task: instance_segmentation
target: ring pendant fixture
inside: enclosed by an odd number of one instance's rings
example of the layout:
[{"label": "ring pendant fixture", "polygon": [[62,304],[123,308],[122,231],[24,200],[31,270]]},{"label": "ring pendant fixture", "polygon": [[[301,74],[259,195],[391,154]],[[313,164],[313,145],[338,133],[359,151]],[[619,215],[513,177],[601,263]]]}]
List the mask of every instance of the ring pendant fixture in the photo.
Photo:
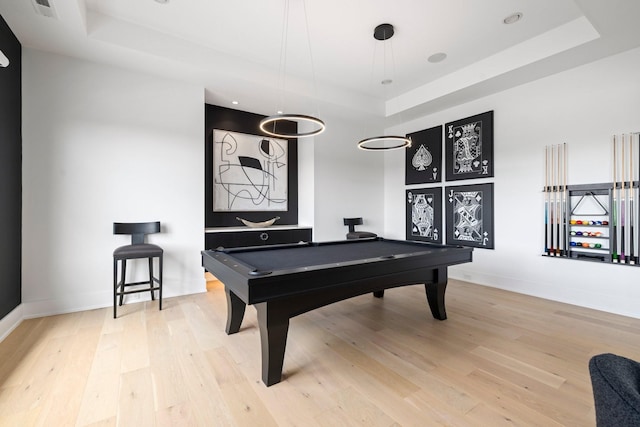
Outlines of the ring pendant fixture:
[{"label": "ring pendant fixture", "polygon": [[[260,121],[259,128],[265,133],[271,136],[285,138],[301,138],[315,136],[325,131],[325,123],[317,117],[301,114],[286,114],[279,111],[277,114],[266,117]],[[286,71],[286,59],[288,39],[289,13],[289,6],[290,0],[284,0],[284,21],[281,45],[280,60],[280,67],[281,93],[285,93],[284,86]],[[308,21],[305,0],[300,0],[304,14],[304,20],[306,33],[307,45],[309,52],[311,71],[313,80],[314,94],[316,91],[316,83],[310,39]],[[282,129],[278,130],[278,124],[283,124],[286,122],[294,122],[299,125],[306,124],[313,126],[311,131],[304,131],[288,132],[286,126],[281,126]]]},{"label": "ring pendant fixture", "polygon": [[[411,147],[411,139],[405,136],[390,135],[388,136],[377,136],[363,139],[357,143],[359,149],[371,151],[386,151]],[[373,38],[379,41],[385,41],[391,38],[394,34],[394,29],[393,25],[386,23],[377,26],[374,30]],[[382,84],[389,84],[393,80],[385,79]]]},{"label": "ring pendant fixture", "polygon": [[412,142],[410,138],[401,136],[378,136],[376,137],[367,138],[358,142],[358,148],[363,150],[376,151],[400,149],[410,147]]},{"label": "ring pendant fixture", "polygon": [[[262,131],[267,134],[275,137],[288,138],[298,138],[314,136],[322,133],[325,129],[325,125],[323,121],[315,117],[301,114],[276,114],[278,115],[268,116],[261,120],[259,126]],[[277,124],[283,121],[291,121],[299,123],[306,123],[314,125],[316,127],[314,130],[307,132],[299,132],[295,133],[289,132],[279,132],[277,129]]]}]

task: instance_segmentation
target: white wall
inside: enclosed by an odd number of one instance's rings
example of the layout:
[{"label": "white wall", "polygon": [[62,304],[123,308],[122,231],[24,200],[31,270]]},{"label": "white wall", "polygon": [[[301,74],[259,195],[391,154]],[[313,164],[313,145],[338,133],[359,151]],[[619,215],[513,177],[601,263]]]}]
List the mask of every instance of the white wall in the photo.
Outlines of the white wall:
[{"label": "white wall", "polygon": [[[382,235],[384,230],[384,199],[383,195],[384,179],[384,154],[375,152],[367,152],[357,148],[357,142],[367,136],[373,136],[376,130],[371,130],[372,134],[365,134],[363,129],[374,126],[361,126],[353,121],[334,116],[323,116],[327,125],[327,131],[315,137],[313,157],[314,171],[314,241],[343,240],[348,230],[343,224],[343,217],[363,217],[363,225],[357,226],[356,230],[370,231]],[[299,146],[305,143],[299,141]]]},{"label": "white wall", "polygon": [[[163,233],[150,238],[165,248],[165,295],[170,296],[205,290],[200,261],[203,227],[203,161],[204,97],[202,88],[165,79],[24,48],[23,55],[23,313],[28,317],[111,305],[112,251],[127,238],[112,235],[112,221],[162,220]],[[640,130],[640,84],[635,71],[640,65],[640,49],[631,51],[416,120],[392,129],[388,133],[409,133],[488,110],[495,110],[495,180],[495,216],[496,250],[474,250],[474,262],[450,269],[452,277],[640,318],[640,288],[637,284],[638,268],[540,257],[542,246],[544,145],[567,142],[569,147],[569,185],[610,181],[610,134]],[[358,150],[355,142],[376,132],[349,120],[324,115],[327,131],[299,149],[301,224],[313,225],[315,241],[344,239],[343,217],[363,216],[366,222],[361,228],[389,237],[404,239],[404,154],[400,151],[383,154]]]},{"label": "white wall", "polygon": [[[115,247],[129,242],[128,236],[113,236],[112,222],[160,220],[163,233],[149,236],[148,240],[164,247],[164,295],[167,297],[206,290],[199,256],[203,245],[203,173],[204,92],[202,88],[148,75],[29,49],[23,49],[23,308],[25,317],[29,317],[112,305],[112,253]],[[141,263],[136,274],[145,269]]]},{"label": "white wall", "polygon": [[[474,262],[449,269],[451,277],[611,312],[640,318],[640,268],[599,263],[542,257],[544,210],[542,190],[544,183],[544,146],[567,142],[568,150],[568,185],[608,182],[612,181],[611,135],[640,130],[640,81],[637,71],[640,67],[640,48],[630,51],[431,115],[400,126],[391,131],[408,133],[494,109],[495,179],[487,181],[495,182],[495,250],[475,249]],[[404,190],[404,159],[401,153],[391,153],[385,156],[385,236],[403,238],[405,234]]]}]

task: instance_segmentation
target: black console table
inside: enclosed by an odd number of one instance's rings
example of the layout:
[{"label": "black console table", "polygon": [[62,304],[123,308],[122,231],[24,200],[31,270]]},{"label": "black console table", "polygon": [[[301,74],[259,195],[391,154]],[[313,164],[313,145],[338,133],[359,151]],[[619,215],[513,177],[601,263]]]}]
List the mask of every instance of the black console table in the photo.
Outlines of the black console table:
[{"label": "black console table", "polygon": [[214,227],[205,229],[205,250],[213,250],[220,247],[230,248],[295,243],[302,241],[307,242],[312,242],[312,228],[308,227],[293,225],[276,225],[262,228],[238,227]]}]

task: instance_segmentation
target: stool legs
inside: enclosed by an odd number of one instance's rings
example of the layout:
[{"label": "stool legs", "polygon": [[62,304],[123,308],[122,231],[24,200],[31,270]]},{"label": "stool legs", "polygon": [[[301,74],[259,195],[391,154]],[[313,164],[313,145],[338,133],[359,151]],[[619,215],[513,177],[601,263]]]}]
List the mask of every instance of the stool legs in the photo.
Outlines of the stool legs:
[{"label": "stool legs", "polygon": [[153,289],[154,285],[153,274],[153,258],[149,257],[151,258],[148,258],[149,270],[149,283],[151,298],[153,300],[155,300],[155,297]]},{"label": "stool legs", "polygon": [[[121,269],[121,279],[118,283],[119,287],[121,287],[121,292],[125,291],[126,269],[126,258],[121,261],[122,268]],[[122,293],[120,295],[119,301],[119,305],[122,307],[124,294]]]},{"label": "stool legs", "polygon": [[[155,300],[155,291],[159,291],[159,310],[162,310],[163,255],[158,256],[159,262],[159,267],[158,278],[154,277],[153,272],[153,257],[148,257],[149,281],[126,283],[126,259],[121,259],[120,280],[118,277],[118,259],[114,259],[113,284],[113,314],[114,320],[117,316],[117,306],[123,304],[123,299],[125,294],[141,292],[150,292],[152,300]],[[150,288],[130,291],[126,291],[126,286],[139,285],[143,285],[148,284]],[[158,287],[154,287],[154,282],[158,283]]]},{"label": "stool legs", "polygon": [[162,306],[163,278],[163,256],[162,254],[159,258],[159,306],[159,310],[162,310]]},{"label": "stool legs", "polygon": [[113,287],[113,314],[114,320],[117,316],[117,291],[118,287],[117,274],[118,267],[117,266],[117,262],[118,262],[114,257],[113,265],[114,263],[113,282],[114,280]]}]

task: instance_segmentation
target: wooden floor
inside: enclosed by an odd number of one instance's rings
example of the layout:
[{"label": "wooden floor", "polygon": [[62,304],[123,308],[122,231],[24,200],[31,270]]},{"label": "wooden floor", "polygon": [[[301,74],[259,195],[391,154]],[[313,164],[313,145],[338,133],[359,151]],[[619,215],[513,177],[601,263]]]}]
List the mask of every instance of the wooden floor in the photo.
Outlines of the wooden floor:
[{"label": "wooden floor", "polygon": [[154,426],[351,426],[419,426],[440,425],[463,426],[595,426],[592,394],[587,365],[590,356],[607,351],[640,360],[640,321],[452,280],[447,290],[448,321],[432,320],[421,285],[388,290],[382,300],[366,295],[328,306],[292,319],[285,359],[283,382],[268,388],[261,383],[260,346],[255,311],[248,308],[240,334],[225,336],[226,303],[222,286],[213,286],[207,293],[164,300],[164,310],[160,313],[155,302],[128,304],[114,321],[111,308],[26,320],[0,344],[0,425],[5,426]]}]

